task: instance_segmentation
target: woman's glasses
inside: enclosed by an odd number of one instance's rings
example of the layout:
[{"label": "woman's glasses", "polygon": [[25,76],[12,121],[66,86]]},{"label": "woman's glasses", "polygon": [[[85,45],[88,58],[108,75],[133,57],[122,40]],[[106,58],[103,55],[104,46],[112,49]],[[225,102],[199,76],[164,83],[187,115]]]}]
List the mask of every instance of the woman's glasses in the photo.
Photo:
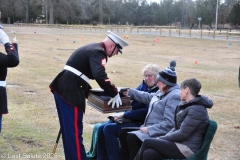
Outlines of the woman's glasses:
[{"label": "woman's glasses", "polygon": [[143,75],[144,78],[150,78],[154,75],[148,74],[147,75]]}]

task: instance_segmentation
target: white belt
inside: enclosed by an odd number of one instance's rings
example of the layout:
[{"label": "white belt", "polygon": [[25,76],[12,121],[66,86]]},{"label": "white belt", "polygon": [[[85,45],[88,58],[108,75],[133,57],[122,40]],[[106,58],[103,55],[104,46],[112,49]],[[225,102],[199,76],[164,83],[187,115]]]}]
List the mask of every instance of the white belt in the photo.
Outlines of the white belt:
[{"label": "white belt", "polygon": [[90,79],[82,73],[76,69],[70,66],[66,65],[65,65],[64,69],[70,71],[78,76],[79,76],[88,83],[89,83]]},{"label": "white belt", "polygon": [[5,87],[6,87],[6,81],[0,81],[0,86]]}]

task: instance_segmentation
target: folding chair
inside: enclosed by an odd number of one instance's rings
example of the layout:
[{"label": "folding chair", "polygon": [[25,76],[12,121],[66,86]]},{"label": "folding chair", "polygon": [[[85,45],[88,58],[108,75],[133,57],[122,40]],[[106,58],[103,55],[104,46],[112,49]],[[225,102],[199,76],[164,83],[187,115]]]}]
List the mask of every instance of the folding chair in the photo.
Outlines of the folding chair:
[{"label": "folding chair", "polygon": [[209,149],[212,141],[214,137],[215,133],[217,129],[217,123],[215,121],[211,120],[210,119],[207,131],[205,135],[204,141],[202,145],[202,146],[198,152],[191,157],[184,160],[207,160]]},{"label": "folding chair", "polygon": [[[202,146],[199,151],[195,153],[192,157],[184,159],[174,159],[177,160],[207,160],[208,154],[209,149],[214,136],[217,129],[217,123],[215,121],[211,120],[209,120],[209,123],[206,134],[205,133],[204,141],[202,145]],[[173,159],[166,159],[169,160],[175,160]]]}]

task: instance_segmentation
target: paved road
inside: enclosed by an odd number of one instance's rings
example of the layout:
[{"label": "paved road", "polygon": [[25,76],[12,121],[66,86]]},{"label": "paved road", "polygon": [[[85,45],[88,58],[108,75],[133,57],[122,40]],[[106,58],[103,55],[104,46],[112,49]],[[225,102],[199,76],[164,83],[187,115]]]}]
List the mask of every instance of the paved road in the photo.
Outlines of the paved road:
[{"label": "paved road", "polygon": [[[82,29],[78,28],[60,28],[42,27],[19,27],[22,28],[29,28],[26,30],[22,30],[21,33],[29,34],[33,34],[32,33],[28,31],[35,28],[37,28],[41,30],[37,32],[43,34],[50,34],[54,33],[63,34],[80,34],[83,32],[89,34],[102,33],[106,33],[106,29],[94,29],[86,28]],[[230,31],[235,34],[228,34],[228,40],[226,36],[226,31],[222,30],[221,35],[218,29],[216,32],[215,37],[213,37],[213,31],[203,30],[202,33],[202,39],[222,40],[229,41],[239,41],[240,43],[240,31],[238,30],[234,30]],[[172,29],[170,34],[168,29],[162,29],[161,34],[161,36],[169,37],[167,36],[175,37],[194,38],[201,38],[200,33],[201,35],[201,30],[191,30],[191,37],[190,34],[190,30],[188,29],[181,29],[181,34],[179,35],[178,31],[180,30],[176,29]],[[160,32],[159,28],[158,30],[152,29],[151,31],[146,29],[142,31],[142,29],[137,32],[135,28],[131,33],[130,30],[126,30],[114,28],[112,31],[116,33],[127,34],[125,35],[138,34],[152,35],[156,35],[160,36]],[[18,28],[18,26],[9,25],[5,28],[9,27],[9,29],[12,28]],[[51,29],[42,31],[41,28],[44,29],[42,28]],[[67,29],[69,31],[67,32],[63,32]]]}]

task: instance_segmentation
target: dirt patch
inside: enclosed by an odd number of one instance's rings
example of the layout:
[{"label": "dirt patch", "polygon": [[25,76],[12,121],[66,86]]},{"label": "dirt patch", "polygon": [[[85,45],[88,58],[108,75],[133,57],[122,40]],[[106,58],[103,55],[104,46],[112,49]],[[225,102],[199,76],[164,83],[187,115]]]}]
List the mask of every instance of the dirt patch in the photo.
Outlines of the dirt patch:
[{"label": "dirt patch", "polygon": [[9,138],[3,134],[2,135],[6,143],[10,146],[13,151],[18,151],[18,148],[9,140],[11,139],[7,139]]},{"label": "dirt patch", "polygon": [[22,142],[22,144],[28,145],[26,146],[30,148],[37,147],[42,147],[42,145],[37,142],[36,139],[27,137],[20,137],[16,139],[21,142]]}]

